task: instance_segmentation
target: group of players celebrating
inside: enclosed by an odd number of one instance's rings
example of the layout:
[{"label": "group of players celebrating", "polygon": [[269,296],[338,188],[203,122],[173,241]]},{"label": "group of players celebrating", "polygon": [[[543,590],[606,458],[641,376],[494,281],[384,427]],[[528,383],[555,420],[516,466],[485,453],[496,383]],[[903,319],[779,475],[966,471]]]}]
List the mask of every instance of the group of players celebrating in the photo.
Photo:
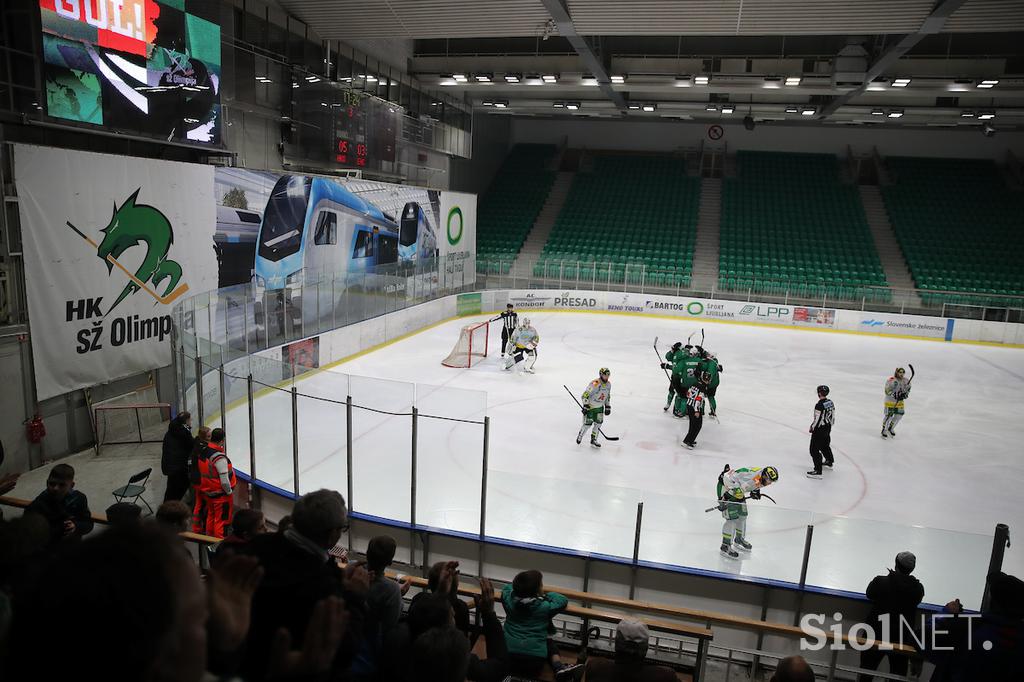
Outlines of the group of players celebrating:
[{"label": "group of players celebrating", "polygon": [[[711,407],[708,415],[717,421],[716,394],[724,369],[716,354],[699,345],[693,345],[676,341],[659,365],[671,379],[663,411],[671,410],[674,417],[688,419],[688,429],[681,443],[689,449],[695,449],[707,406]],[[706,511],[720,510],[724,519],[720,551],[723,556],[734,559],[739,557],[739,551],[750,552],[753,546],[746,538],[747,499],[761,500],[762,489],[778,480],[780,471],[773,466],[732,469],[727,464],[718,478],[716,490],[718,504]],[[502,320],[502,357],[507,357],[503,369],[507,371],[525,360],[523,372],[533,373],[540,336],[526,317],[520,323],[511,303],[505,311],[491,321]],[[831,429],[835,421],[835,404],[829,397],[830,389],[826,384],[817,387],[818,400],[809,430],[813,469],[807,472],[807,478],[821,479],[824,466],[833,469],[834,459],[831,447]],[[610,440],[618,439],[604,435],[601,429],[605,416],[611,414],[610,369],[602,366],[597,378],[591,381],[581,395],[582,424],[576,438],[577,445],[581,444],[587,430],[591,430],[590,445],[600,449],[599,434]],[[905,413],[904,402],[910,394],[913,369],[911,364],[911,380],[901,366],[885,383],[884,417],[881,432],[881,438],[896,438],[895,428]]]}]

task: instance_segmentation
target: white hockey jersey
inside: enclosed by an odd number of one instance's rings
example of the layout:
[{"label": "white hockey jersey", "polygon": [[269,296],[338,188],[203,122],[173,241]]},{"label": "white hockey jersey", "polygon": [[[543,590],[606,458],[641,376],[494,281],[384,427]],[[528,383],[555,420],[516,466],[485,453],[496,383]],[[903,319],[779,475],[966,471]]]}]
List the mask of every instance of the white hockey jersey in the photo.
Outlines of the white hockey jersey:
[{"label": "white hockey jersey", "polygon": [[761,481],[761,474],[762,468],[758,467],[731,469],[723,474],[718,492],[720,499],[730,499],[741,500],[754,490],[763,487]]},{"label": "white hockey jersey", "polygon": [[610,382],[601,382],[600,379],[594,379],[588,386],[582,395],[583,404],[592,408],[604,407],[610,404]]},{"label": "white hockey jersey", "polygon": [[885,395],[888,402],[900,402],[908,396],[911,388],[909,380],[905,379],[899,379],[892,375],[887,381],[885,385]]},{"label": "white hockey jersey", "polygon": [[534,327],[530,326],[526,327],[518,327],[512,336],[511,341],[514,346],[521,349],[534,348],[539,344],[539,335]]}]

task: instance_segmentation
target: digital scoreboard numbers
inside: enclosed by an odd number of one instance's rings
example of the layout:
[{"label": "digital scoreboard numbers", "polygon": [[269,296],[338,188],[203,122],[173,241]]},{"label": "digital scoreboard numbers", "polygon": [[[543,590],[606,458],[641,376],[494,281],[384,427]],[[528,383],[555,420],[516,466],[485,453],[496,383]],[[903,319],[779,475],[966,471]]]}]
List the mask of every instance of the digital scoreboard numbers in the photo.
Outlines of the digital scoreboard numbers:
[{"label": "digital scoreboard numbers", "polygon": [[368,162],[369,152],[367,144],[358,142],[344,138],[336,138],[335,153],[334,158],[335,162],[341,165],[360,167],[366,167]]}]

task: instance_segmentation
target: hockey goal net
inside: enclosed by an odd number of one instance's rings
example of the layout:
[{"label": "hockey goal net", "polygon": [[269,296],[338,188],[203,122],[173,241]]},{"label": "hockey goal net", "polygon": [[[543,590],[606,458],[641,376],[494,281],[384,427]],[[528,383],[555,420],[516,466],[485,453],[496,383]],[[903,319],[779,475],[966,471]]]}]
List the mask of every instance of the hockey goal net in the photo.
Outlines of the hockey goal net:
[{"label": "hockey goal net", "polygon": [[97,448],[107,445],[161,442],[171,419],[171,406],[167,403],[116,403],[114,404],[98,404],[93,407],[94,422],[96,434]]},{"label": "hockey goal net", "polygon": [[452,352],[442,361],[443,365],[449,367],[466,368],[471,367],[474,363],[487,356],[489,339],[489,322],[483,322],[463,326],[458,340]]}]

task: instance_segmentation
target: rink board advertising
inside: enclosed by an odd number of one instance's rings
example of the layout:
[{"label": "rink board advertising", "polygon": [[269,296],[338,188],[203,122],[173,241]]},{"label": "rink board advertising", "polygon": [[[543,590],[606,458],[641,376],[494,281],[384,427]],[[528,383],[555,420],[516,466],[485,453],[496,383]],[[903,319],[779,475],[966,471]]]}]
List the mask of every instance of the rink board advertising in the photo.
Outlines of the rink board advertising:
[{"label": "rink board advertising", "polygon": [[110,130],[132,132],[164,139],[215,144],[220,142],[221,35],[218,4],[202,0],[39,0],[42,32],[42,55],[46,113],[51,117],[100,126]]}]

